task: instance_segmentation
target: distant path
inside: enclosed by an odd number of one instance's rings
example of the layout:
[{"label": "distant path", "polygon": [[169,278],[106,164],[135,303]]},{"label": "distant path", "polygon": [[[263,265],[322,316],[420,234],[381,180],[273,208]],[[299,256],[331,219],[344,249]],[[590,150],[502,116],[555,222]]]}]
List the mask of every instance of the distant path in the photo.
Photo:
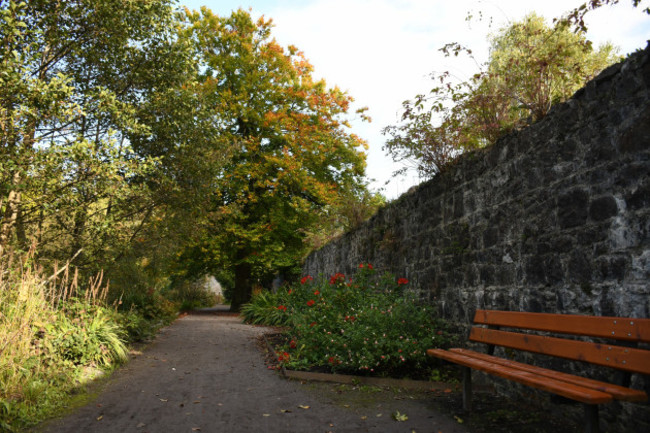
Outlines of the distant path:
[{"label": "distant path", "polygon": [[[116,433],[269,432],[430,432],[459,433],[467,431],[455,422],[435,413],[426,402],[394,401],[395,408],[377,403],[377,411],[364,415],[358,410],[337,405],[323,393],[309,386],[283,379],[276,371],[267,369],[255,339],[269,329],[243,324],[239,318],[225,315],[202,314],[185,316],[163,330],[156,339],[144,352],[115,373],[97,399],[65,418],[51,422],[38,431],[50,433]],[[397,423],[389,416],[395,409],[409,414],[409,421]]]}]

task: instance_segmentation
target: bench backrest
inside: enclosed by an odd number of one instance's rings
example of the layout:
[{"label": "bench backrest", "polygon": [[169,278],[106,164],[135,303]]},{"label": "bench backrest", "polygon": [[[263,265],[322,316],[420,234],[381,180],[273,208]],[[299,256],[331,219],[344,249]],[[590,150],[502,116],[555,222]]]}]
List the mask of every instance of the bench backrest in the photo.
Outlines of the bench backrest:
[{"label": "bench backrest", "polygon": [[635,343],[650,343],[650,319],[639,319],[615,317],[605,317],[500,311],[490,310],[477,310],[474,319],[474,324],[487,325],[491,328],[472,327],[469,340],[483,343],[574,360],[578,360],[631,372],[650,374],[650,351],[641,349],[596,342],[591,342],[502,330],[493,328],[511,328],[515,330],[532,330],[579,336],[584,336],[625,341]]}]

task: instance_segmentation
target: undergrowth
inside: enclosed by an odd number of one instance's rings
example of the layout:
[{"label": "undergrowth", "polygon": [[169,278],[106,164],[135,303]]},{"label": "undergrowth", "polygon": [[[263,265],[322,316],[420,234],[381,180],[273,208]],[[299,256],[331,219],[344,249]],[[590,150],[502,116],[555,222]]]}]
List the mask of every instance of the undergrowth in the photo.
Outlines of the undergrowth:
[{"label": "undergrowth", "polygon": [[241,314],[248,323],[283,326],[286,343],[277,348],[278,357],[284,366],[296,369],[324,369],[335,372],[396,377],[427,378],[436,376],[437,366],[425,353],[428,348],[451,346],[456,336],[444,321],[438,317],[433,307],[418,302],[407,289],[408,281],[403,278],[397,279],[389,274],[380,275],[368,264],[362,264],[354,278],[348,278],[342,274],[336,274],[328,279],[305,277],[297,284],[281,289],[277,293],[263,292],[255,295],[250,302],[242,308]]},{"label": "undergrowth", "polygon": [[92,280],[84,290],[78,286],[76,276],[69,274],[70,268],[65,266],[46,279],[42,271],[35,263],[31,255],[4,262],[0,268],[0,431],[18,431],[52,414],[66,403],[68,393],[78,385],[84,369],[109,369],[126,360],[128,354],[124,339],[125,333],[116,320],[116,312],[103,306],[108,287],[101,285],[101,278]]},{"label": "undergrowth", "polygon": [[47,273],[37,264],[33,248],[31,253],[1,258],[0,263],[0,432],[15,432],[22,431],[61,411],[86,391],[86,384],[103,373],[111,370],[128,359],[128,343],[151,339],[160,327],[170,323],[176,318],[183,302],[199,305],[212,300],[195,291],[187,295],[190,299],[185,301],[181,293],[171,300],[158,290],[132,290],[133,293],[110,293],[108,284],[102,281],[101,273],[84,285],[79,284],[78,274],[68,265]]}]

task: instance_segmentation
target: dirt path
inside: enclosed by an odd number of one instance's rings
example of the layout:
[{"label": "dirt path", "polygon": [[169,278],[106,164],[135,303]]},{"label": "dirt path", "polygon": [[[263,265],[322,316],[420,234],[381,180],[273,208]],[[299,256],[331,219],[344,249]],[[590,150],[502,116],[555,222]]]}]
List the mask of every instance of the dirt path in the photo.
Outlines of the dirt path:
[{"label": "dirt path", "polygon": [[[342,403],[340,393],[330,387],[326,388],[283,379],[276,371],[267,369],[256,339],[269,329],[243,324],[237,317],[204,314],[185,316],[161,332],[155,341],[140,355],[116,372],[96,399],[65,418],[52,421],[38,430],[45,433],[114,432],[124,433],[241,432],[422,432],[466,433],[465,428],[452,419],[437,413],[427,399],[413,399],[360,393],[358,398]],[[398,422],[391,417],[396,411],[408,415],[408,421]]]}]

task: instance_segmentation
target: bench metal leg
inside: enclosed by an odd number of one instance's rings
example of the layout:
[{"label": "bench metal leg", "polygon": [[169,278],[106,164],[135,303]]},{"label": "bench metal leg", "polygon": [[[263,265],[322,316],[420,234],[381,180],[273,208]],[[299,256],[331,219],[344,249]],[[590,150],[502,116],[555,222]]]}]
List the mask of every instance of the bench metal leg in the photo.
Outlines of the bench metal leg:
[{"label": "bench metal leg", "polygon": [[467,367],[463,367],[463,409],[466,411],[472,411],[472,387],[471,372],[471,368]]},{"label": "bench metal leg", "polygon": [[599,424],[598,405],[594,404],[584,404],[585,414],[585,433],[599,433]]}]

